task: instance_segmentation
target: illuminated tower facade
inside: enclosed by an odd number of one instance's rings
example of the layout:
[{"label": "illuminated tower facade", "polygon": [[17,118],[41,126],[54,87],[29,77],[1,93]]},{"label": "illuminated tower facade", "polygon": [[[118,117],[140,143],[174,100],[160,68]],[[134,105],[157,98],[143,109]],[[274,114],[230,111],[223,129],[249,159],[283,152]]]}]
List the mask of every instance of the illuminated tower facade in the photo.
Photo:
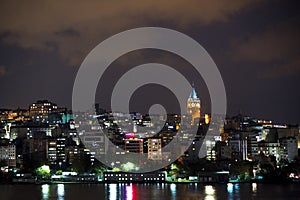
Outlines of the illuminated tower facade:
[{"label": "illuminated tower facade", "polygon": [[193,85],[191,93],[188,99],[187,106],[188,110],[188,114],[192,117],[192,121],[191,124],[194,125],[195,121],[196,118],[200,118],[200,99],[198,97],[195,89]]}]

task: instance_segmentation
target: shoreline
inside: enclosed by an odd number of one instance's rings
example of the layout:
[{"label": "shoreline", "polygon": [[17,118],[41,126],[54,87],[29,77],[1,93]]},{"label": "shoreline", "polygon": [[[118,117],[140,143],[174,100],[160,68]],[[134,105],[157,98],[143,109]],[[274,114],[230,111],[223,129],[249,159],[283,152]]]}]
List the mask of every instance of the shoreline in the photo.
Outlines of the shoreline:
[{"label": "shoreline", "polygon": [[178,182],[174,181],[170,182],[169,181],[163,182],[105,182],[101,181],[93,182],[72,182],[54,181],[46,181],[42,182],[16,182],[0,183],[0,185],[42,185],[47,184],[51,185],[60,184],[84,184],[82,185],[91,184],[192,184],[209,185],[213,185],[218,184],[218,185],[235,184],[250,184],[254,183],[259,184],[271,184],[278,185],[297,184],[295,185],[300,184],[300,182],[288,181],[252,181],[228,182]]}]

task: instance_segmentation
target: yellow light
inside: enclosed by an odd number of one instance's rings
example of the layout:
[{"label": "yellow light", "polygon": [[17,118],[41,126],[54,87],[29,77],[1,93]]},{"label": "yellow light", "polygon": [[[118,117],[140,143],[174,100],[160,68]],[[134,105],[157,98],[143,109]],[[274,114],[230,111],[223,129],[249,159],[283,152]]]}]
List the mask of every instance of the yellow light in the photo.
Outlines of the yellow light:
[{"label": "yellow light", "polygon": [[205,114],[205,123],[208,124],[209,124],[210,120],[209,115],[207,114]]}]

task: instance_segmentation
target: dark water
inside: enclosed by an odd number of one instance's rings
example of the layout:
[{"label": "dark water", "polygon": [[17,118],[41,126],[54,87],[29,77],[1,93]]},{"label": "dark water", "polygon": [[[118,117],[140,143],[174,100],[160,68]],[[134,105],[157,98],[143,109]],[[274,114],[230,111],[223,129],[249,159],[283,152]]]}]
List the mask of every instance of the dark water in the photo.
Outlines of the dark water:
[{"label": "dark water", "polygon": [[0,185],[0,200],[16,200],[20,199],[29,200],[41,199],[46,200],[52,200],[56,199],[61,200],[72,200],[81,199],[85,200],[92,199],[108,199],[112,200],[123,199],[134,199],[138,200],[151,199],[182,199],[186,200],[201,199],[209,200],[222,199],[270,199],[275,200],[284,199],[288,200],[293,199],[300,199],[300,184],[281,185],[271,184],[257,184],[253,183],[239,184],[217,184],[213,185],[193,184],[77,184],[27,185]]}]

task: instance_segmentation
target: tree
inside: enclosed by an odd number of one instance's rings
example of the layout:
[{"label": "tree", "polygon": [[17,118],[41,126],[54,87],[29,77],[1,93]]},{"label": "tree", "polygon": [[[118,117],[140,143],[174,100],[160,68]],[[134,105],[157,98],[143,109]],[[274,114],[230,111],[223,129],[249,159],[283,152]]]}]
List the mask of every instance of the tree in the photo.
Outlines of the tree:
[{"label": "tree", "polygon": [[130,162],[128,162],[126,163],[121,165],[122,172],[123,171],[125,171],[126,172],[135,170],[135,166],[136,167],[134,163]]},{"label": "tree", "polygon": [[251,170],[251,164],[248,162],[232,162],[230,166],[230,175],[233,177],[238,177],[240,181],[241,180],[243,181],[248,179],[250,178]]},{"label": "tree", "polygon": [[96,161],[94,165],[92,165],[90,170],[88,170],[92,173],[94,173],[101,177],[103,177],[103,173],[107,171],[108,170],[107,166],[98,161],[98,162]]},{"label": "tree", "polygon": [[7,165],[7,164],[6,160],[2,159],[1,161],[0,159],[0,167],[8,166]]},{"label": "tree", "polygon": [[79,173],[83,173],[87,172],[91,165],[91,163],[88,156],[86,155],[82,156],[84,157],[78,157],[75,159],[74,160],[72,164],[72,171],[78,172]]},{"label": "tree", "polygon": [[54,173],[57,175],[62,175],[62,170],[58,170]]},{"label": "tree", "polygon": [[115,167],[111,170],[114,172],[120,172],[120,169],[116,167]]},{"label": "tree", "polygon": [[49,179],[51,175],[50,173],[50,169],[49,166],[45,165],[42,166],[37,168],[35,171],[36,174],[39,179]]}]

